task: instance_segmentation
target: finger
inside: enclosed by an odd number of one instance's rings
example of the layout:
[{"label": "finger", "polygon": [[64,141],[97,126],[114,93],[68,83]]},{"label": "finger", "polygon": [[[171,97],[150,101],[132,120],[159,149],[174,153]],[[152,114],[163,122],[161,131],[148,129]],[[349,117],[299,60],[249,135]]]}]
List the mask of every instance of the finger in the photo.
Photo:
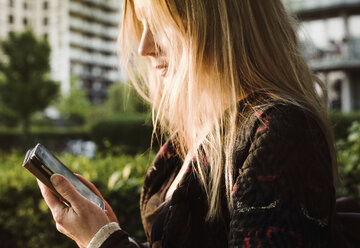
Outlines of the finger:
[{"label": "finger", "polygon": [[54,219],[57,224],[62,222],[64,214],[66,213],[68,209],[60,199],[44,184],[40,181],[38,179],[38,182],[40,189],[45,201],[49,208]]},{"label": "finger", "polygon": [[42,195],[51,212],[53,213],[54,211],[54,209],[61,208],[65,208],[64,203],[62,203],[56,195],[44,184],[39,180],[37,179],[38,184]]},{"label": "finger", "polygon": [[90,182],[82,176],[78,174],[76,174],[74,175],[87,186],[96,194],[103,200],[104,200],[104,199],[100,192],[96,187],[95,185]]},{"label": "finger", "polygon": [[80,180],[86,185],[93,191],[104,201],[105,205],[106,213],[109,219],[113,222],[118,222],[118,220],[114,212],[108,202],[106,201],[105,200],[100,192],[96,187],[95,185],[90,182],[82,176],[78,174],[75,174],[79,179]]},{"label": "finger", "polygon": [[79,207],[81,207],[84,202],[85,199],[74,187],[65,177],[59,174],[53,174],[50,179],[52,184],[56,190],[63,198],[69,202],[74,209],[75,211],[79,209]]},{"label": "finger", "polygon": [[105,202],[104,200],[105,204],[106,214],[111,222],[115,222],[119,223],[119,222],[114,212],[111,207],[106,200]]}]

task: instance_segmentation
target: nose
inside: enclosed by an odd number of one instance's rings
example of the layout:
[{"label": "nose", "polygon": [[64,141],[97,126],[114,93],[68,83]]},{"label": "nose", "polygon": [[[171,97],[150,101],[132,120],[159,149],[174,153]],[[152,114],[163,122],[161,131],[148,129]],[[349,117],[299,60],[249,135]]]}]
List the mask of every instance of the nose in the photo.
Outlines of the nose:
[{"label": "nose", "polygon": [[153,35],[149,28],[146,25],[143,30],[142,36],[140,42],[138,49],[138,51],[139,55],[144,56],[154,56],[156,53],[156,48]]}]

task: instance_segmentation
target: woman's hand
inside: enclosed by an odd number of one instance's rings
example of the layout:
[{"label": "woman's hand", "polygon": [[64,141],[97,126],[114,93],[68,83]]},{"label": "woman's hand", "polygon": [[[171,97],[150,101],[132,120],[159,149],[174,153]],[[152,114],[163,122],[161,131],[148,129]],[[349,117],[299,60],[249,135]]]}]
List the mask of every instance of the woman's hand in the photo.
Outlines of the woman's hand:
[{"label": "woman's hand", "polygon": [[[51,192],[50,189],[39,181],[38,182],[42,194],[46,202],[49,207],[55,221],[57,230],[74,240],[79,247],[87,247],[88,244],[101,227],[113,221],[117,221],[115,216],[109,205],[106,202],[107,211],[104,211],[93,203],[79,194],[70,182],[62,176],[57,174],[51,177],[51,181],[54,187],[71,205],[71,207],[66,206],[58,197]],[[81,180],[93,190],[101,197],[99,191],[82,177],[77,177]]]},{"label": "woman's hand", "polygon": [[93,191],[104,201],[105,205],[105,211],[107,215],[111,222],[117,222],[118,224],[118,220],[110,205],[108,203],[103,197],[99,191],[95,186],[95,185],[88,181],[82,176],[78,174],[75,174],[79,179]]}]

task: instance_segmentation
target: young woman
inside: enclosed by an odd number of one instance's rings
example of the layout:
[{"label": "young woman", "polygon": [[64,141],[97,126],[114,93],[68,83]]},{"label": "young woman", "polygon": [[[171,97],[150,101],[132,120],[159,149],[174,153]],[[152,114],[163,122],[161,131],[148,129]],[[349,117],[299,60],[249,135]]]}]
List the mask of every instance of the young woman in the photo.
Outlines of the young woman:
[{"label": "young woman", "polygon": [[[149,243],[141,244],[131,239],[126,232],[126,222],[120,228],[110,207],[104,212],[80,196],[64,178],[58,175],[51,177],[55,188],[71,203],[72,207],[66,207],[46,188],[40,184],[44,197],[52,212],[59,231],[74,239],[80,247],[140,247],[144,246],[161,247],[331,247],[335,242],[333,234],[335,203],[334,180],[337,176],[333,142],[324,105],[316,89],[321,83],[311,72],[300,54],[291,18],[287,14],[281,1],[240,0],[125,0],[121,39],[122,47],[121,52],[135,88],[152,105],[155,130],[159,127],[168,142],[163,146],[146,175],[140,202],[142,220]],[[321,91],[324,99],[327,92]]]}]

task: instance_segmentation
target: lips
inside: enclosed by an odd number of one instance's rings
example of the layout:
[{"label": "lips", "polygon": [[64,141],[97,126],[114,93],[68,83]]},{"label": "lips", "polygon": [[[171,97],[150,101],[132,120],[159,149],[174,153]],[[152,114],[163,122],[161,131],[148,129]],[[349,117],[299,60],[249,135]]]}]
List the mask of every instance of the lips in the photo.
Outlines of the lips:
[{"label": "lips", "polygon": [[156,66],[155,67],[155,68],[160,70],[168,67],[166,66],[168,65],[158,65]]},{"label": "lips", "polygon": [[167,65],[159,65],[155,66],[155,67],[160,75],[164,77],[166,75],[167,69]]}]

